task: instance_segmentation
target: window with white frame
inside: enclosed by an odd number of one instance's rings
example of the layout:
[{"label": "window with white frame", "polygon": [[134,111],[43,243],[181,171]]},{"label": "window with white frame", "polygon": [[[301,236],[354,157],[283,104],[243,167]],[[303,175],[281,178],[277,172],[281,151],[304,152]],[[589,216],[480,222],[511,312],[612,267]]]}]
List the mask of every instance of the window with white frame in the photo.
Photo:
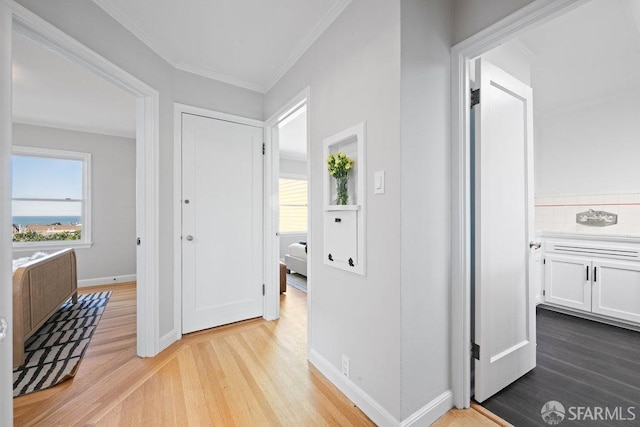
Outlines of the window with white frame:
[{"label": "window with white frame", "polygon": [[12,158],[12,215],[14,248],[35,249],[33,248],[80,247],[91,245],[90,195],[91,153],[76,152],[20,146],[14,146]]},{"label": "window with white frame", "polygon": [[279,199],[280,203],[279,210],[279,229],[280,233],[307,233],[307,179],[279,178]]}]

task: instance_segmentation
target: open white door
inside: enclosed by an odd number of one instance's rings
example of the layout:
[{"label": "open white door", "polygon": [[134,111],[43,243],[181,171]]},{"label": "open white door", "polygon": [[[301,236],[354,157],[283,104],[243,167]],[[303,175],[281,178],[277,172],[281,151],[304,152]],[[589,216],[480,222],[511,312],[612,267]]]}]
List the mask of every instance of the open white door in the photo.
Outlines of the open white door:
[{"label": "open white door", "polygon": [[263,316],[263,281],[262,190],[263,175],[262,154],[263,128],[184,113],[182,117],[182,296],[183,333],[191,332],[256,317]]},{"label": "open white door", "polygon": [[475,88],[480,88],[480,103],[474,106],[475,114],[475,343],[479,348],[479,359],[475,361],[475,401],[482,402],[535,367],[536,356],[535,294],[530,277],[534,250],[529,248],[534,234],[533,169],[533,109],[531,88],[485,60],[477,60]]}]

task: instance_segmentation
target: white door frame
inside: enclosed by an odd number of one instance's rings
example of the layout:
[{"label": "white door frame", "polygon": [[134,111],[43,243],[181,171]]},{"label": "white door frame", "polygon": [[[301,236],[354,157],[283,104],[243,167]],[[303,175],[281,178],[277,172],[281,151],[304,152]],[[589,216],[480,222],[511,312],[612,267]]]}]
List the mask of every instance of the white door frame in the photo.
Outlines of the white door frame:
[{"label": "white door frame", "polygon": [[[174,206],[174,236],[173,240],[174,248],[174,323],[175,327],[173,331],[174,335],[166,338],[168,343],[181,339],[182,335],[182,216],[182,114],[185,113],[252,126],[261,128],[265,127],[263,121],[211,110],[179,103],[174,103]],[[268,320],[273,320],[268,318],[265,311],[262,316]],[[263,270],[263,281],[266,275]],[[266,243],[262,242],[266,249]],[[263,215],[265,210],[263,205]]]},{"label": "white door frame", "polygon": [[[136,99],[136,232],[142,243],[137,249],[137,355],[143,357],[153,357],[161,350],[159,344],[159,291],[158,286],[159,230],[158,226],[159,198],[158,191],[159,173],[158,164],[159,128],[159,93],[154,89],[90,49],[27,9],[13,1],[6,1],[13,14],[12,20],[13,30],[58,53],[68,59],[84,67],[120,88],[133,95]],[[11,123],[11,111],[3,111],[2,123]],[[3,194],[2,198],[9,206],[10,194]]]},{"label": "white door frame", "polygon": [[493,25],[454,46],[451,53],[451,123],[452,212],[451,251],[452,305],[451,376],[454,405],[459,408],[470,407],[470,377],[471,369],[470,346],[471,341],[470,327],[471,227],[470,202],[471,188],[470,165],[470,139],[469,60],[475,58],[526,31],[587,2],[589,0],[536,0]]},{"label": "white door frame", "polygon": [[[307,178],[310,183],[311,171],[310,128],[310,87],[306,87],[269,118],[265,122],[265,189],[264,193],[265,201],[265,221],[264,225],[265,261],[264,267],[266,284],[265,315],[266,320],[273,320],[280,317],[279,267],[279,249],[276,237],[278,232],[278,206],[274,201],[278,199],[279,157],[279,142],[272,139],[273,130],[287,113],[297,106],[306,103],[307,109],[306,113],[307,119]],[[312,316],[311,307],[312,289],[311,282],[313,277],[312,272],[312,262],[307,263],[307,334],[308,354],[312,344],[311,333]],[[311,196],[311,185],[308,185],[307,201],[308,199],[307,236],[309,258],[312,253],[313,241],[311,237],[312,225],[312,218],[310,206]]]}]

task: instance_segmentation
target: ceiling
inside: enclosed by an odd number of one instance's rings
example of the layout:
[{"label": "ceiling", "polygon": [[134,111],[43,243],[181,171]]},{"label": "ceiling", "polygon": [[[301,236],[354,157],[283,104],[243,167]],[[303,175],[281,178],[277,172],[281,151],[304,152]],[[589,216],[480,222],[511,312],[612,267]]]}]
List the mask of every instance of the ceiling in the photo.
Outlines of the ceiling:
[{"label": "ceiling", "polygon": [[[270,88],[349,4],[350,0],[221,0],[202,2],[180,2],[176,0],[93,0],[101,7],[177,68],[262,92]],[[568,13],[528,31],[509,44],[516,45],[531,66],[531,77],[535,92],[536,110],[542,114],[569,108],[573,105],[640,90],[640,0],[593,0]],[[132,96],[76,64],[14,32],[14,118],[19,122],[135,137],[135,102]],[[305,147],[285,143],[283,149],[290,158],[303,157]],[[301,129],[304,124],[299,120],[287,130]]]},{"label": "ceiling", "polygon": [[135,101],[134,97],[81,66],[68,60],[20,34],[14,31],[13,44],[13,118],[14,122],[31,124],[135,138]]},{"label": "ceiling", "polygon": [[264,93],[272,87],[346,7],[352,0],[240,0],[192,1],[168,0],[92,0],[173,66],[179,69]]},{"label": "ceiling", "polygon": [[635,93],[640,89],[640,0],[593,0],[573,10],[520,36],[517,41],[528,51],[526,55],[531,66],[531,84],[534,90],[534,103],[538,112],[542,114],[551,114],[578,106]]}]

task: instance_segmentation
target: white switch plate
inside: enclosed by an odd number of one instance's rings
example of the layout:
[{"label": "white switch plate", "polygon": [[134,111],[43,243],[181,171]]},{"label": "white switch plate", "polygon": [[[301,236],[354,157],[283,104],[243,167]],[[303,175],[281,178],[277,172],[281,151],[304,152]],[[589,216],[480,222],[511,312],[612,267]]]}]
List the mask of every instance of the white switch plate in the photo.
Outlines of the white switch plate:
[{"label": "white switch plate", "polygon": [[385,171],[379,171],[374,173],[374,194],[384,194],[385,192]]}]

